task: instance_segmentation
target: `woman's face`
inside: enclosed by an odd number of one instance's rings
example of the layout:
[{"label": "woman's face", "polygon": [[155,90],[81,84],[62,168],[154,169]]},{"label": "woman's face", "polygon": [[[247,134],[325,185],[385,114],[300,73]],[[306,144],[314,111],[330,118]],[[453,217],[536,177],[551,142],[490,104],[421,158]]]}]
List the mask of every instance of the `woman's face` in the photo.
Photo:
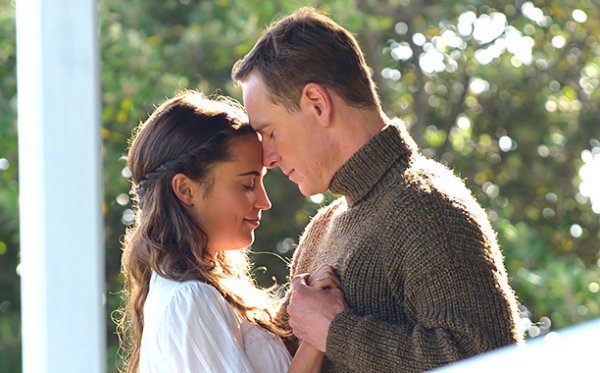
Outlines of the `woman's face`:
[{"label": "woman's face", "polygon": [[[208,237],[208,250],[210,254],[222,250],[238,250],[249,246],[254,240],[254,230],[259,226],[261,218],[261,211],[269,209],[271,205],[263,184],[263,178],[266,170],[263,166],[261,145],[257,134],[253,133],[232,139],[230,151],[233,157],[231,161],[218,163],[213,167],[209,182],[203,186],[198,183],[194,183],[193,204],[191,208],[194,218],[203,228]],[[206,194],[206,185],[209,189]]]}]

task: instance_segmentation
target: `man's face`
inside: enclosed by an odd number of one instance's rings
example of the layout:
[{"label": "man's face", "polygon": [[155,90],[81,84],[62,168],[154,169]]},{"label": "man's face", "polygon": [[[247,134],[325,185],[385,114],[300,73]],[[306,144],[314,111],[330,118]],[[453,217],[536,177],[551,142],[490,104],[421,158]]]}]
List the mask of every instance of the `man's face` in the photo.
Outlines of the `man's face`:
[{"label": "man's face", "polygon": [[278,166],[281,170],[290,180],[298,185],[301,193],[307,196],[324,192],[328,189],[333,175],[326,167],[327,153],[327,148],[318,124],[310,111],[310,107],[301,105],[300,111],[290,112],[284,106],[275,104],[269,99],[266,86],[260,74],[253,72],[243,84],[243,98],[251,126],[262,135],[263,165],[269,169]]}]

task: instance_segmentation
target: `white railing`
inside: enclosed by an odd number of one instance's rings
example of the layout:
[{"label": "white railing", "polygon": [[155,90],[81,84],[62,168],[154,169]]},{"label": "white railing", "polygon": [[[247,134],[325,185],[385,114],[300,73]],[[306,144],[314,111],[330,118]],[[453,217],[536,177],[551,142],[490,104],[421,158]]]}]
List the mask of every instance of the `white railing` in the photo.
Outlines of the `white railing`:
[{"label": "white railing", "polygon": [[587,322],[533,339],[519,346],[509,346],[437,369],[431,372],[440,373],[492,373],[496,372],[513,373],[600,373],[600,318],[592,321]]}]

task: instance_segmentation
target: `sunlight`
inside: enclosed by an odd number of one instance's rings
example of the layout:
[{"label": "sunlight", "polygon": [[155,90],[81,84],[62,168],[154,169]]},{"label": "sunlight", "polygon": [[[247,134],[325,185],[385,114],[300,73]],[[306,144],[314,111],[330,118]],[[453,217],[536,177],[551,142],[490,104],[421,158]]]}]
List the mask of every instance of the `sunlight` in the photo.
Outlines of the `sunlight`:
[{"label": "sunlight", "polygon": [[415,44],[419,46],[423,46],[427,40],[425,36],[421,33],[415,33],[412,39]]},{"label": "sunlight", "polygon": [[581,157],[585,164],[579,169],[579,175],[582,180],[579,189],[580,193],[589,199],[594,213],[600,214],[600,145],[591,150],[585,150],[581,153]]},{"label": "sunlight", "polygon": [[386,79],[393,80],[399,80],[402,76],[401,72],[399,70],[391,68],[384,68],[381,73],[382,77]]},{"label": "sunlight", "polygon": [[536,7],[532,2],[526,2],[522,5],[521,9],[524,15],[531,20],[535,22],[539,25],[544,25],[545,23],[545,17],[543,12],[541,9]]},{"label": "sunlight", "polygon": [[429,73],[443,72],[446,67],[444,60],[444,56],[441,52],[434,48],[432,48],[423,53],[419,57],[419,64],[424,73],[428,74]]},{"label": "sunlight", "polygon": [[498,47],[497,43],[487,48],[483,49],[476,50],[475,54],[475,58],[480,64],[485,65],[490,63],[496,58],[500,57],[503,51],[503,48]]},{"label": "sunlight", "polygon": [[479,78],[473,78],[469,86],[469,89],[473,94],[478,95],[483,93],[489,90],[490,86],[489,82],[483,79]]},{"label": "sunlight", "polygon": [[0,169],[1,171],[5,171],[9,168],[10,164],[10,162],[5,158],[0,158]]},{"label": "sunlight", "polygon": [[396,60],[400,60],[405,61],[409,59],[413,56],[413,52],[410,46],[407,42],[402,42],[398,43],[394,42],[391,46],[391,56]]},{"label": "sunlight", "polygon": [[318,194],[312,195],[310,198],[313,203],[317,204],[321,204],[324,200],[324,195],[320,193]]},{"label": "sunlight", "polygon": [[504,31],[507,23],[507,21],[505,14],[494,12],[489,15],[485,14],[481,15],[474,23],[473,37],[479,42],[483,44],[488,43],[499,37]]},{"label": "sunlight", "polygon": [[[458,34],[451,30],[446,30],[439,36],[433,38],[431,43],[427,43],[426,37],[422,34],[418,33],[413,36],[413,41],[416,45],[423,46],[424,53],[419,56],[419,64],[423,71],[428,74],[452,70],[450,65],[453,61],[452,58],[445,58],[444,54],[448,48],[461,49],[466,48],[466,42],[458,35],[467,36],[472,35],[475,40],[481,44],[489,44],[485,48],[477,49],[475,53],[475,59],[482,65],[488,64],[498,58],[506,51],[512,54],[511,62],[516,68],[523,64],[530,65],[533,61],[533,52],[534,42],[533,38],[524,35],[520,30],[508,25],[506,16],[501,13],[494,12],[490,14],[483,14],[478,17],[471,11],[460,14],[457,26]],[[396,60],[409,60],[412,56],[412,50],[409,44],[405,43],[393,43],[391,47],[391,56]],[[541,11],[530,3],[523,6],[530,13],[530,19],[539,20],[545,19]],[[560,45],[560,41],[556,39],[554,46]],[[583,18],[578,13],[579,19]]]},{"label": "sunlight", "polygon": [[498,141],[499,146],[500,150],[504,152],[508,152],[515,149],[512,148],[516,146],[514,142],[509,136],[505,135],[501,137],[500,137]]},{"label": "sunlight", "polygon": [[476,13],[469,11],[464,13],[459,16],[457,28],[460,34],[464,36],[470,35],[473,31],[473,24],[477,18]]},{"label": "sunlight", "polygon": [[556,35],[558,36],[554,36],[551,41],[552,46],[558,49],[559,49],[563,48],[566,44],[566,39],[561,35]]},{"label": "sunlight", "polygon": [[587,14],[583,11],[579,9],[575,9],[572,13],[572,17],[575,21],[579,23],[583,23],[587,21]]},{"label": "sunlight", "polygon": [[529,65],[532,61],[532,50],[535,43],[531,37],[527,36],[523,36],[521,32],[513,27],[509,27],[507,30],[505,39],[506,39],[506,49],[522,62]]},{"label": "sunlight", "polygon": [[446,30],[438,37],[433,38],[434,43],[438,49],[443,50],[447,47],[452,48],[465,49],[467,45],[466,44],[463,39],[459,37],[456,33],[450,30]]}]

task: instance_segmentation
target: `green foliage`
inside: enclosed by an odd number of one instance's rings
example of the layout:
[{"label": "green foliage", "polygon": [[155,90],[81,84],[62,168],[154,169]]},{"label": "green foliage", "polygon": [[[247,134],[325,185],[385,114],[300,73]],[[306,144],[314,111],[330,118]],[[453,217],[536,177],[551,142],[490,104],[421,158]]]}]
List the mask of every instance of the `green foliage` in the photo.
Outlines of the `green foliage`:
[{"label": "green foliage", "polygon": [[[583,0],[536,0],[531,2],[471,1],[414,2],[402,0],[332,0],[312,2],[356,34],[374,72],[386,113],[404,118],[423,152],[450,165],[464,178],[488,213],[498,233],[511,282],[523,306],[523,321],[532,336],[600,316],[600,219],[579,187],[583,177],[578,173],[585,160],[600,152],[599,112],[600,84],[600,16],[597,3]],[[99,3],[100,48],[102,63],[102,129],[104,164],[104,204],[107,288],[107,329],[110,371],[115,371],[117,339],[108,313],[119,307],[121,238],[131,217],[124,157],[132,129],[166,98],[187,87],[209,93],[220,92],[240,99],[240,90],[230,81],[231,64],[249,50],[266,25],[306,3],[299,1],[258,2],[247,0],[192,1],[104,0]],[[18,244],[15,11],[13,2],[0,2],[0,201],[0,366],[12,372],[20,371]],[[334,197],[328,194],[319,204],[301,196],[279,171],[270,171],[265,181],[274,207],[266,213],[253,248],[257,283],[265,286],[286,282],[287,264],[301,232],[318,207]],[[497,33],[486,38],[473,33],[473,20],[498,19],[500,13],[506,16]]]},{"label": "green foliage", "polygon": [[0,3],[0,114],[0,171],[0,366],[8,371],[20,371],[20,353],[21,349],[20,326],[20,303],[19,299],[20,283],[16,270],[19,255],[18,222],[17,147],[16,100],[16,66],[15,21],[14,5]]},{"label": "green foliage", "polygon": [[[388,70],[380,86],[388,108],[403,115],[424,152],[447,163],[464,177],[479,201],[488,211],[506,255],[509,273],[520,300],[535,319],[550,318],[554,329],[598,316],[598,283],[600,276],[598,264],[600,229],[598,214],[592,211],[589,199],[579,191],[584,152],[600,153],[598,117],[600,44],[598,37],[598,7],[589,2],[573,0],[564,2],[538,1],[518,7],[505,2],[455,3],[450,7],[440,5],[422,8],[419,16],[412,16],[409,5],[389,5],[386,14],[404,14],[398,19],[401,23],[380,32],[388,38],[387,57],[381,67]],[[478,29],[477,22],[496,17],[501,13],[505,15],[496,34],[477,33],[493,29],[492,22]],[[425,56],[444,62],[439,66],[428,67],[421,58]],[[536,336],[540,331],[534,328],[529,335]]]}]

